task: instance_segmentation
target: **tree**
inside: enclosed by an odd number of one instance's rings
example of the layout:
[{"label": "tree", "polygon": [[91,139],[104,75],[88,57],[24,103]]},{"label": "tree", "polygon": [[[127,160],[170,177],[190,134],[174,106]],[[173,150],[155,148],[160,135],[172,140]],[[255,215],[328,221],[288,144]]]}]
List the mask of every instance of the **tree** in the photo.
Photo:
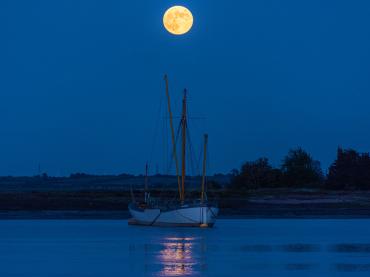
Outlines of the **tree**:
[{"label": "tree", "polygon": [[339,147],[337,151],[337,158],[329,168],[329,171],[326,183],[328,188],[333,189],[351,189],[349,188],[370,189],[370,158],[369,153],[359,153],[352,149],[344,150]]},{"label": "tree", "polygon": [[261,158],[257,160],[252,162],[246,162],[241,168],[240,173],[233,176],[232,184],[234,188],[242,189],[246,189],[268,187],[275,187],[279,185],[281,177],[281,173],[279,169],[274,169],[269,163],[267,158]]},{"label": "tree", "polygon": [[316,161],[305,151],[301,147],[294,149],[290,150],[286,157],[284,158],[282,166],[283,181],[285,185],[290,186],[307,186],[316,185],[321,183],[323,179],[323,175],[319,161]]}]

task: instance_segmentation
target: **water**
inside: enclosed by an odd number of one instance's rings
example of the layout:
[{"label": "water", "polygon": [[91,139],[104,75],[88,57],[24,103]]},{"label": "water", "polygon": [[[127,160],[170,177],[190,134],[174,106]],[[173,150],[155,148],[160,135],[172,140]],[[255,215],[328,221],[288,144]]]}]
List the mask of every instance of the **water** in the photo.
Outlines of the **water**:
[{"label": "water", "polygon": [[104,276],[279,276],[370,276],[370,220],[219,220],[213,229],[187,229],[152,228],[128,226],[126,221],[45,221],[29,220],[27,221],[0,221],[0,276],[38,277],[65,276],[87,277]]}]

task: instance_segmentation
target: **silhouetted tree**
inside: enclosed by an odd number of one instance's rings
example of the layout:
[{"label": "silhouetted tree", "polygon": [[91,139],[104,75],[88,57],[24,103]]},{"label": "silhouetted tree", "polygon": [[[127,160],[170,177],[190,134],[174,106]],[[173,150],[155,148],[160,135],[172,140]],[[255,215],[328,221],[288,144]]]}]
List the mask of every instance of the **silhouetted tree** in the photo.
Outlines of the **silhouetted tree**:
[{"label": "silhouetted tree", "polygon": [[294,149],[290,150],[286,157],[284,158],[282,166],[283,179],[284,185],[289,186],[309,186],[316,185],[320,184],[323,180],[323,176],[321,168],[319,161],[315,161],[306,151],[304,151],[301,147]]},{"label": "silhouetted tree", "polygon": [[238,175],[239,175],[239,170],[237,169],[233,169],[230,171],[230,175],[234,177]]},{"label": "silhouetted tree", "polygon": [[370,189],[370,158],[369,153],[359,153],[352,149],[344,150],[339,147],[337,151],[337,158],[330,167],[327,179],[327,187],[331,189],[353,189],[357,188],[362,189]]},{"label": "silhouetted tree", "polygon": [[92,175],[84,173],[72,173],[69,178],[72,179],[80,179],[94,177],[94,175]]},{"label": "silhouetted tree", "polygon": [[214,181],[210,180],[212,181],[208,181],[207,184],[208,189],[213,190],[218,190],[222,189],[222,184],[221,186],[218,182]]},{"label": "silhouetted tree", "polygon": [[[134,177],[134,175],[125,173],[121,173],[123,174],[119,174],[118,176],[124,178],[130,178]],[[139,175],[143,176],[145,175],[141,174]]]},{"label": "silhouetted tree", "polygon": [[274,169],[269,163],[267,158],[261,158],[257,160],[252,162],[247,162],[242,166],[239,174],[234,176],[232,180],[232,187],[239,189],[246,189],[268,187],[274,187],[279,186],[281,177],[281,173],[279,169]]}]

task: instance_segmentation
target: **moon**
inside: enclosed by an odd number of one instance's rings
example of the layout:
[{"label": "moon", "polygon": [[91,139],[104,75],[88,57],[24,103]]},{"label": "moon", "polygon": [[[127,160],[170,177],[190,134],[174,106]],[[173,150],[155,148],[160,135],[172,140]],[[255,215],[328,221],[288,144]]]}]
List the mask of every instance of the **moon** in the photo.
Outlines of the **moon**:
[{"label": "moon", "polygon": [[189,9],[185,7],[181,6],[173,6],[166,11],[163,17],[163,22],[164,26],[168,32],[174,35],[181,35],[185,34],[190,31],[193,25],[193,20],[194,22],[193,16]]}]

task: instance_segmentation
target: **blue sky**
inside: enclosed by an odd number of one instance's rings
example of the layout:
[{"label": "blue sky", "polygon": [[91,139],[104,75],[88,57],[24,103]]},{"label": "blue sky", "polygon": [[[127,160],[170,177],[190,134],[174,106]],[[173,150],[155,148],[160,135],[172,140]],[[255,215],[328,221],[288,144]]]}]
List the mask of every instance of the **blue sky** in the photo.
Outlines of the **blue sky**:
[{"label": "blue sky", "polygon": [[[184,87],[188,88],[191,113],[205,118],[204,129],[210,136],[210,172],[227,172],[245,162],[266,155],[276,167],[290,148],[301,146],[322,162],[324,169],[333,161],[338,145],[370,152],[370,1],[351,1],[317,0],[304,1],[288,0],[247,1],[243,0],[152,1],[42,0],[6,0],[0,2],[0,175],[31,175],[37,173],[38,164],[51,175],[67,175],[72,172],[107,173],[141,173],[144,164],[150,155],[158,106],[164,94],[163,74],[168,73],[174,100],[179,100]],[[185,36],[175,37],[166,32],[162,25],[162,15],[168,7],[179,4],[187,6],[194,13],[195,21],[193,29]]]}]

